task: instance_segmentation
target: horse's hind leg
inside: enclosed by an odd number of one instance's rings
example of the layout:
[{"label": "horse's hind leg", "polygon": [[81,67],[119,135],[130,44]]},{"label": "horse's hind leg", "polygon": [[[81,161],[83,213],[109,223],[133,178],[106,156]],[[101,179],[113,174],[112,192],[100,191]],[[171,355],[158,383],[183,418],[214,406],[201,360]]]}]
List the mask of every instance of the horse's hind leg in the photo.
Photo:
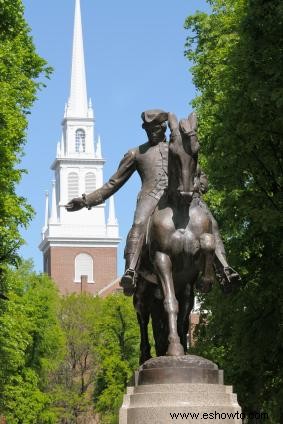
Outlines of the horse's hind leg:
[{"label": "horse's hind leg", "polygon": [[187,352],[188,348],[187,343],[187,337],[189,325],[189,316],[193,308],[194,302],[194,293],[192,284],[187,284],[183,291],[180,294],[179,299],[179,305],[178,322],[177,320],[178,326],[178,333],[185,352]]},{"label": "horse's hind leg", "polygon": [[205,233],[200,236],[200,240],[201,250],[203,257],[203,265],[202,274],[199,279],[197,283],[197,288],[204,292],[208,292],[211,288],[215,278],[214,269],[213,267],[215,251],[215,238],[213,234]]},{"label": "horse's hind leg", "polygon": [[163,299],[157,299],[155,298],[152,304],[151,313],[152,325],[155,344],[155,350],[157,356],[165,356],[168,349],[168,334],[169,336],[168,327],[168,321],[167,314],[164,308],[164,304]]},{"label": "horse's hind leg", "polygon": [[137,286],[133,299],[134,306],[137,313],[137,317],[140,328],[140,354],[139,363],[142,364],[146,361],[152,357],[150,352],[151,348],[149,341],[148,334],[148,325],[150,317],[150,308],[151,296],[147,294],[150,292],[149,288],[148,283],[143,280],[139,280]]},{"label": "horse's hind leg", "polygon": [[140,346],[140,354],[139,361],[140,365],[141,365],[149,359],[151,358],[151,354],[150,351],[151,349],[148,337],[148,329],[149,317],[149,313],[143,314],[145,313],[137,313],[137,317],[140,328],[140,335],[141,339]]},{"label": "horse's hind leg", "polygon": [[162,284],[164,295],[164,307],[168,315],[169,329],[169,344],[167,352],[167,355],[172,356],[179,356],[184,355],[184,350],[182,345],[181,345],[177,330],[177,325],[178,303],[175,296],[174,286],[172,276],[172,265],[170,257],[166,254],[161,252],[156,252],[154,259],[154,264],[159,277]]}]

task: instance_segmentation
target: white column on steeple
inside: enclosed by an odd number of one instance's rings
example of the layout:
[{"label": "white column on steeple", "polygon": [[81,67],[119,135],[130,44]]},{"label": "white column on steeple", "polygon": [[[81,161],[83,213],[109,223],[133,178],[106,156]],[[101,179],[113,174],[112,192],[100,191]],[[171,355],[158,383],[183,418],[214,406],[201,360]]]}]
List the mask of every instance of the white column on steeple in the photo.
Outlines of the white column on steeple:
[{"label": "white column on steeple", "polygon": [[70,95],[68,103],[68,109],[66,115],[68,117],[87,117],[88,111],[87,93],[86,84],[83,41],[82,30],[81,15],[80,0],[76,0],[74,24],[73,45],[72,61],[71,82]]},{"label": "white column on steeple", "polygon": [[115,213],[115,207],[114,196],[112,195],[109,199],[109,213],[107,225],[117,225],[117,219]]},{"label": "white column on steeple", "polygon": [[45,193],[45,216],[44,225],[42,229],[42,239],[44,239],[44,234],[48,227],[49,211],[49,194],[47,190]]},{"label": "white column on steeple", "polygon": [[60,147],[60,151],[61,157],[64,157],[65,153],[64,142],[64,138],[62,133],[61,138]]},{"label": "white column on steeple", "polygon": [[102,159],[102,153],[101,144],[101,140],[100,136],[98,136],[98,140],[96,145],[95,156],[98,159]]},{"label": "white column on steeple", "polygon": [[90,118],[94,118],[94,114],[92,104],[91,98],[89,98],[88,109],[88,117]]},{"label": "white column on steeple", "polygon": [[116,217],[115,210],[114,196],[112,195],[109,199],[109,211],[107,225],[107,235],[111,237],[119,237],[119,235],[118,222]]},{"label": "white column on steeple", "polygon": [[52,198],[51,213],[49,221],[49,223],[56,224],[57,222],[57,212],[56,195],[56,182],[54,179],[52,182]]},{"label": "white column on steeple", "polygon": [[59,141],[57,144],[57,146],[56,157],[59,158],[61,157],[61,145]]},{"label": "white column on steeple", "polygon": [[64,118],[68,117],[67,116],[68,108],[68,103],[65,103],[64,110]]}]

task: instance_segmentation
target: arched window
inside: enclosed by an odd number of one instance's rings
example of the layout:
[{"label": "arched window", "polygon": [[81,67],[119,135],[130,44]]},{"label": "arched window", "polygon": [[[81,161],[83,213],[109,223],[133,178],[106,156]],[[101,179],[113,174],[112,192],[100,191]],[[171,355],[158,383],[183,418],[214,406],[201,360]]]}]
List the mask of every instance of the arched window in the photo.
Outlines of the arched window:
[{"label": "arched window", "polygon": [[96,178],[95,173],[91,172],[87,172],[85,176],[85,193],[88,194],[95,190],[96,188]]},{"label": "arched window", "polygon": [[81,253],[76,256],[75,261],[75,282],[81,282],[81,277],[82,275],[86,275],[89,283],[93,283],[93,261],[92,257],[88,254],[84,253]]},{"label": "arched window", "polygon": [[85,131],[82,129],[78,129],[76,130],[75,145],[75,151],[78,152],[85,152]]},{"label": "arched window", "polygon": [[70,172],[68,175],[68,201],[69,201],[75,197],[78,197],[79,195],[79,177],[77,173],[75,172]]}]

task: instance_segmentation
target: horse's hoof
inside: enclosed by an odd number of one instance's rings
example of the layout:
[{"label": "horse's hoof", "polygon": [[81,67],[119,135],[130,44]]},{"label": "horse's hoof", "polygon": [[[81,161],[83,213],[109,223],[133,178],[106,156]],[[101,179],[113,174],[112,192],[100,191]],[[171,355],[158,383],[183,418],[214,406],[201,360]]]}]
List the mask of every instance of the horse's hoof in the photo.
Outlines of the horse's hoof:
[{"label": "horse's hoof", "polygon": [[170,343],[168,347],[168,349],[166,355],[169,356],[183,356],[184,354],[184,350],[183,346],[179,343]]},{"label": "horse's hoof", "polygon": [[234,287],[239,287],[241,283],[241,278],[238,272],[233,269],[234,268],[228,267],[226,268],[224,268],[225,281]]},{"label": "horse's hoof", "polygon": [[229,294],[233,292],[240,287],[241,282],[241,278],[239,274],[234,269],[230,267],[225,267],[227,268],[224,268],[220,284],[220,286],[224,294]]}]

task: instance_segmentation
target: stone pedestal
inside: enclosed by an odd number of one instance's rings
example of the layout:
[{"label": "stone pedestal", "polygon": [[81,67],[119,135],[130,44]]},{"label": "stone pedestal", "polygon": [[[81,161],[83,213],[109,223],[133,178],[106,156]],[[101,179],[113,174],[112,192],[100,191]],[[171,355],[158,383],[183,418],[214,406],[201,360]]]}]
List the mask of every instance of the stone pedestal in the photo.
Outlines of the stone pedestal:
[{"label": "stone pedestal", "polygon": [[237,401],[237,396],[232,391],[232,387],[223,385],[223,372],[212,362],[194,355],[189,355],[181,357],[164,357],[154,358],[143,364],[133,378],[132,385],[128,387],[120,411],[119,424],[169,424],[173,423],[208,424],[242,424],[241,409]]}]

